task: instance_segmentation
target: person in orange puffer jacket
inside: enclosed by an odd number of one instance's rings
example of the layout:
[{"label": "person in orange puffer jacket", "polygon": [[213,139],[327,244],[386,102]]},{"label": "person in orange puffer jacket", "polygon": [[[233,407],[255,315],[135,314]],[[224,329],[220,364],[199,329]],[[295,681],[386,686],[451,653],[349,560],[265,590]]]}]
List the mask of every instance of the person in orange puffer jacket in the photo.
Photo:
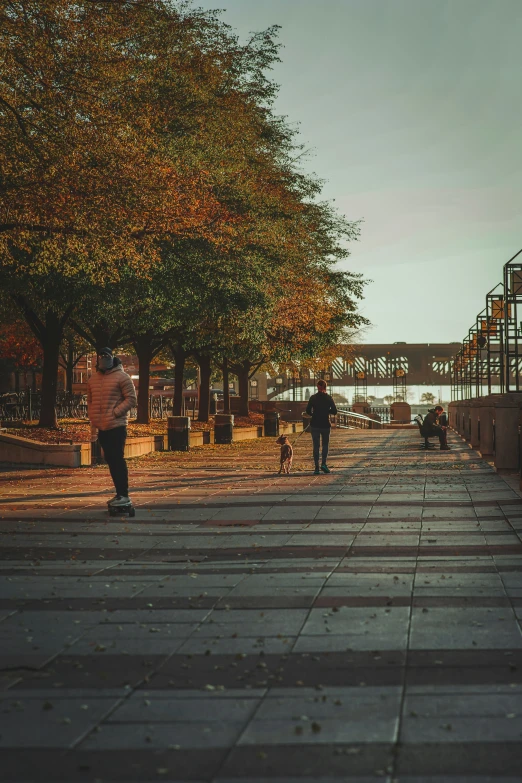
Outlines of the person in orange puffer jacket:
[{"label": "person in orange puffer jacket", "polygon": [[93,430],[96,431],[115,486],[116,496],[108,503],[112,506],[125,506],[130,504],[128,481],[128,470],[124,455],[129,410],[137,404],[135,388],[130,376],[124,372],[120,358],[114,357],[111,348],[103,348],[98,354],[97,370],[89,379],[87,392],[88,414]]}]

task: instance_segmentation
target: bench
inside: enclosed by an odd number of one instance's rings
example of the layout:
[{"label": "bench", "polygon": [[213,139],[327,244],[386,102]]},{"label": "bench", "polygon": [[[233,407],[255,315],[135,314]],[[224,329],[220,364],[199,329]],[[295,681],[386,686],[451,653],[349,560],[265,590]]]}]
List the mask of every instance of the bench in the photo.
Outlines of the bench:
[{"label": "bench", "polygon": [[413,421],[418,425],[420,435],[424,442],[420,445],[422,449],[426,449],[435,448],[435,444],[430,443],[429,438],[423,435],[422,428],[423,418],[421,414],[417,414]]}]

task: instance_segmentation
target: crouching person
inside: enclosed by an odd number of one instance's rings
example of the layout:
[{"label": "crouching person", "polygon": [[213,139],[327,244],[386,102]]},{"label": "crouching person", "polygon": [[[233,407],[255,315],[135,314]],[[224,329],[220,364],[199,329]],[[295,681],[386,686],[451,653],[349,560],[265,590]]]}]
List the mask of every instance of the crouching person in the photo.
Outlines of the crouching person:
[{"label": "crouching person", "polygon": [[115,487],[116,495],[110,502],[110,506],[125,506],[130,503],[127,466],[124,456],[124,450],[127,433],[128,413],[136,404],[136,395],[134,385],[129,375],[124,372],[120,358],[114,357],[111,348],[103,348],[98,355],[97,371],[89,379],[87,392],[88,414],[92,426],[98,430],[98,438]]},{"label": "crouching person", "polygon": [[[433,409],[430,409],[424,419],[421,428],[421,434],[425,437],[438,437],[439,439],[441,450],[448,450],[451,448],[447,443],[447,417],[443,419],[444,410],[442,406],[438,405]],[[441,418],[445,425],[441,426]]]}]

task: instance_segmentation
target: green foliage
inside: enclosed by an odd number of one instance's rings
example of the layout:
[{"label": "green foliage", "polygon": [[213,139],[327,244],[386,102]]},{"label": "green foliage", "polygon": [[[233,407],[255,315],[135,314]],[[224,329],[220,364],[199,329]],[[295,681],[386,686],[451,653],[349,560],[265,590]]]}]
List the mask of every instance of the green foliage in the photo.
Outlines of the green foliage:
[{"label": "green foliage", "polygon": [[64,330],[69,323],[90,346],[134,349],[143,357],[164,356],[168,345],[181,348],[186,356],[211,356],[218,365],[226,356],[232,370],[250,371],[269,361],[281,366],[303,363],[326,357],[348,333],[367,323],[356,309],[364,289],[363,279],[338,267],[349,255],[348,244],[358,238],[360,227],[320,199],[322,182],[299,167],[302,145],[293,127],[273,110],[277,87],[268,75],[280,52],[276,27],[257,33],[243,46],[218,14],[203,12],[184,2],[153,0],[149,3],[47,0],[25,0],[19,3],[0,3],[0,21],[5,23],[0,45],[7,68],[0,78],[0,132],[5,143],[0,154],[0,208],[9,201],[11,219],[0,224],[0,277],[35,333],[51,310]]}]

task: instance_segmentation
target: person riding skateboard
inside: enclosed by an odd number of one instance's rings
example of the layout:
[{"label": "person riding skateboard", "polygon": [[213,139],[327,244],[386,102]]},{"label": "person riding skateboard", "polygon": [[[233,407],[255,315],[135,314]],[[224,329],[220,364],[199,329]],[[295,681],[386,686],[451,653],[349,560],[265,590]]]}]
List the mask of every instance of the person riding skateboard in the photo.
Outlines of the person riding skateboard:
[{"label": "person riding skateboard", "polygon": [[[424,419],[421,426],[421,433],[424,438],[438,436],[441,450],[450,450],[450,447],[447,443],[447,426],[441,426],[440,419],[444,411],[442,405],[438,405],[434,408],[429,410]],[[443,420],[447,423],[447,418]]]},{"label": "person riding skateboard", "polygon": [[116,495],[108,504],[115,508],[130,505],[127,464],[124,457],[124,452],[129,411],[137,404],[135,388],[130,376],[123,370],[121,360],[113,355],[112,349],[105,347],[98,354],[97,370],[89,379],[87,392],[88,414],[93,429],[97,431],[98,439],[103,451],[115,487]]},{"label": "person riding skateboard", "polygon": [[[327,461],[331,428],[330,416],[338,413],[333,399],[326,391],[327,386],[326,381],[320,379],[317,383],[318,392],[310,397],[306,410],[306,415],[311,416],[310,428],[313,444],[313,456],[315,467],[314,474],[319,475],[321,471],[327,474],[331,472],[327,465]],[[322,440],[322,458],[321,465],[319,465],[319,455],[321,444]]]}]

